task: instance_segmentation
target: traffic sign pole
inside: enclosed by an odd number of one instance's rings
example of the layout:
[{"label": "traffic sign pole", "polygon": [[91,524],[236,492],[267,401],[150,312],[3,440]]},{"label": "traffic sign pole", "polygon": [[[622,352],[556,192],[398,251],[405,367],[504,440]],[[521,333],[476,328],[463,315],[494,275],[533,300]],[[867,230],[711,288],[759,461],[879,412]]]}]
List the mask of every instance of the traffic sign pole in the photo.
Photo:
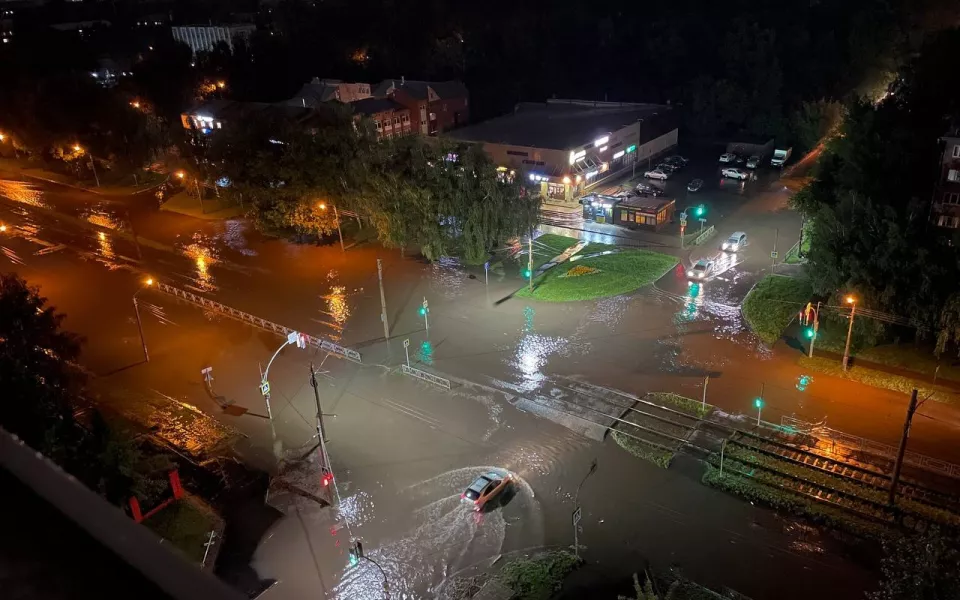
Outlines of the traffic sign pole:
[{"label": "traffic sign pole", "polygon": [[403,341],[403,346],[405,350],[406,359],[406,363],[409,369],[410,368],[409,351],[409,349],[410,342],[409,338]]}]

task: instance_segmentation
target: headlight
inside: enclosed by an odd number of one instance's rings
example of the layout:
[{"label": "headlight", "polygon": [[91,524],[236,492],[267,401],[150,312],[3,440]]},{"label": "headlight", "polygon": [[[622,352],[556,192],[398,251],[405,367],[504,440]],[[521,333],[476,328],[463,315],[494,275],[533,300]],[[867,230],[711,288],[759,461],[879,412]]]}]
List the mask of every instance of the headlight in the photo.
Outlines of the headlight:
[{"label": "headlight", "polygon": [[723,249],[725,250],[729,248],[729,244],[725,243],[723,243],[722,248]]},{"label": "headlight", "polygon": [[689,276],[694,276],[694,272],[692,271],[688,271],[687,274]]}]

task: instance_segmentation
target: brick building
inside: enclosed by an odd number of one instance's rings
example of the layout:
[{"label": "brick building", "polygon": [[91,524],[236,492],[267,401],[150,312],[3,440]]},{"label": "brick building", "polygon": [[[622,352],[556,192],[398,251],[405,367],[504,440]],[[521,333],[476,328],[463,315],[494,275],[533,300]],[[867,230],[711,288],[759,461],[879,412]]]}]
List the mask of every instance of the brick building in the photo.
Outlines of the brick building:
[{"label": "brick building", "polygon": [[932,221],[939,226],[954,229],[960,228],[960,130],[955,130],[939,139],[945,144],[941,158],[940,171],[934,194],[931,216]]},{"label": "brick building", "polygon": [[315,78],[303,86],[297,94],[285,103],[291,105],[310,108],[315,107],[324,102],[337,101],[349,103],[371,97],[371,86],[367,83],[350,83],[335,79],[323,79]]},{"label": "brick building", "polygon": [[372,94],[375,98],[391,98],[409,109],[415,131],[424,135],[436,135],[464,125],[469,121],[469,95],[467,89],[462,83],[455,81],[437,82],[413,81],[402,78],[384,80],[375,87]]},{"label": "brick building", "polygon": [[386,139],[410,135],[416,132],[411,120],[411,113],[410,109],[391,98],[368,98],[349,103],[355,115],[369,117],[372,126],[375,130],[377,139]]}]

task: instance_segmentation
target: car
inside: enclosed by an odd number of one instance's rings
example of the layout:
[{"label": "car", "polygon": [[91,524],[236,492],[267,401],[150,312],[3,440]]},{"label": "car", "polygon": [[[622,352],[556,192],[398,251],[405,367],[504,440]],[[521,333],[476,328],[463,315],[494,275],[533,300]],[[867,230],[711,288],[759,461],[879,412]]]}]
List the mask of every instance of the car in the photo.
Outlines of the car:
[{"label": "car", "polygon": [[689,162],[689,159],[679,155],[673,155],[664,159],[663,162],[680,167],[686,166]]},{"label": "car", "polygon": [[703,184],[703,179],[692,179],[688,184],[686,189],[690,192],[697,192],[702,188]]},{"label": "car", "polygon": [[651,196],[658,197],[663,195],[664,191],[661,189],[643,182],[641,182],[636,185],[636,191],[639,195],[644,196]]},{"label": "car", "polygon": [[687,276],[692,279],[701,280],[705,279],[712,271],[714,265],[713,261],[705,259],[700,259],[691,269],[687,271]]},{"label": "car", "polygon": [[668,173],[658,168],[652,170],[644,172],[644,177],[651,179],[666,180],[670,177],[670,173]]},{"label": "car", "polygon": [[620,190],[613,194],[614,197],[621,198],[628,198],[636,195],[635,192],[628,190]]},{"label": "car", "polygon": [[481,475],[461,494],[461,500],[465,503],[472,504],[476,511],[482,511],[487,504],[501,494],[512,481],[512,477],[509,474],[505,475],[490,471]]},{"label": "car", "polygon": [[744,180],[749,177],[749,173],[738,168],[725,168],[721,170],[722,177],[733,179]]},{"label": "car", "polygon": [[756,169],[759,165],[761,161],[761,157],[758,155],[752,155],[747,159],[746,163],[746,167],[750,169]]},{"label": "car", "polygon": [[733,153],[725,153],[720,156],[719,161],[721,163],[734,163],[738,157]]},{"label": "car", "polygon": [[665,163],[659,163],[655,168],[666,172],[664,173],[672,174],[678,170],[679,168],[673,165]]},{"label": "car", "polygon": [[722,243],[721,250],[732,252],[737,252],[743,248],[746,244],[747,237],[745,233],[739,231],[733,233],[727,240]]},{"label": "car", "polygon": [[738,165],[742,165],[745,163],[745,159],[741,156],[739,155],[735,155],[735,157],[733,161],[733,163]]}]

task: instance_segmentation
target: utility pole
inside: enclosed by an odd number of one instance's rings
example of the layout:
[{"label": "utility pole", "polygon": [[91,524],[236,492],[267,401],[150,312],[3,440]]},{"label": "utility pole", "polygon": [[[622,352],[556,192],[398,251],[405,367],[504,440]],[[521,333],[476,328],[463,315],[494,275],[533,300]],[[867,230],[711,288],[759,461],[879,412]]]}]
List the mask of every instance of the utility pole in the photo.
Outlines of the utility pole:
[{"label": "utility pole", "polygon": [[709,375],[705,377],[703,386],[702,401],[702,410],[705,415],[706,409],[706,402],[707,388],[709,381]]},{"label": "utility pole", "polygon": [[533,275],[533,248],[532,244],[533,240],[533,232],[531,229],[528,245],[528,261],[529,283],[529,289],[532,293],[533,289],[532,283]]},{"label": "utility pole", "polygon": [[381,309],[381,319],[383,323],[385,339],[389,340],[389,327],[385,301],[382,273],[382,261],[378,257],[377,263]]},{"label": "utility pole", "polygon": [[[328,456],[327,456],[324,437],[325,433],[323,422],[323,416],[316,374],[312,361],[310,364],[310,384],[314,392],[316,407],[316,416],[317,422],[316,424],[318,441],[319,461],[322,474],[332,473]],[[333,504],[332,498],[328,497],[327,501]]]},{"label": "utility pole", "polygon": [[852,331],[855,315],[856,303],[851,296],[847,298],[848,302],[852,305],[848,330],[844,353],[842,360],[842,365],[844,373],[848,370],[848,366],[850,354],[850,350],[852,335]]},{"label": "utility pole", "polygon": [[94,174],[97,187],[99,188],[100,186],[99,178],[96,170],[94,158],[93,157],[91,152],[90,154],[90,160],[93,173]]},{"label": "utility pole", "polygon": [[918,407],[918,391],[915,387],[912,392],[910,401],[906,415],[902,436],[899,446],[889,491],[888,502],[891,506],[895,504],[896,493],[901,471],[907,443],[910,429],[913,417]]},{"label": "utility pole", "polygon": [[779,229],[777,227],[775,230],[775,239],[773,248],[773,252],[771,253],[772,265],[772,270],[775,274],[776,268],[777,246],[779,233]]},{"label": "utility pole", "polygon": [[814,315],[813,334],[811,338],[809,352],[809,357],[812,358],[814,349],[815,340],[818,334],[819,324],[819,313],[821,302],[818,302],[816,311]]},{"label": "utility pole", "polygon": [[334,210],[335,218],[337,226],[338,234],[342,252],[345,252],[344,242],[343,239],[341,227],[338,210],[336,204],[333,205]]}]

